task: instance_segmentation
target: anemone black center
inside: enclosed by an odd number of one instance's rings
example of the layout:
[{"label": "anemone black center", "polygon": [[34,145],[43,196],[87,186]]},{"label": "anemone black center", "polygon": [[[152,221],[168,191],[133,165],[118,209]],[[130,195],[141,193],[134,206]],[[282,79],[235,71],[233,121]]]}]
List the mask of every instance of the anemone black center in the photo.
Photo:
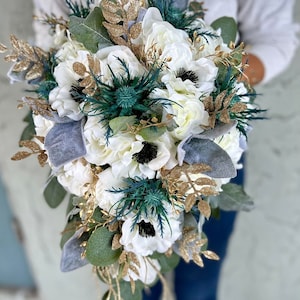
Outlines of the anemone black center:
[{"label": "anemone black center", "polygon": [[[83,97],[81,96],[85,95],[83,93],[84,87],[82,87],[78,84],[73,84],[71,87],[70,92],[69,90],[70,95],[74,101],[75,101],[79,103],[81,103],[83,101]],[[80,83],[81,80],[77,81]]]},{"label": "anemone black center", "polygon": [[145,222],[143,219],[141,222],[137,224],[139,227],[139,235],[143,237],[151,237],[155,236],[156,233],[154,228],[152,224],[149,222]]},{"label": "anemone black center", "polygon": [[147,163],[156,158],[157,157],[158,149],[157,145],[147,142],[143,142],[143,146],[144,145],[141,151],[137,153],[133,154],[133,158],[139,163],[142,164]]},{"label": "anemone black center", "polygon": [[180,68],[176,76],[177,78],[181,78],[183,80],[181,81],[189,80],[193,82],[193,83],[197,83],[198,79],[198,77],[195,72],[188,70],[190,71],[183,69],[185,68]]}]

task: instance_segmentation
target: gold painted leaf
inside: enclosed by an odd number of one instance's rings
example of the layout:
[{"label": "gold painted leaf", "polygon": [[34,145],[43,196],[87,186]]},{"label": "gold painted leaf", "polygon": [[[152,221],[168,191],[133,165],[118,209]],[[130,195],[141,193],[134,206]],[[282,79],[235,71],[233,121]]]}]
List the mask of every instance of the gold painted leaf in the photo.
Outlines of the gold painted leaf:
[{"label": "gold painted leaf", "polygon": [[229,106],[232,99],[234,95],[233,93],[229,95],[225,98],[225,99],[223,103],[223,107],[226,108]]},{"label": "gold painted leaf", "polygon": [[103,15],[105,19],[107,22],[112,24],[116,24],[120,23],[123,19],[122,17],[114,12],[112,12],[108,10],[102,10]]},{"label": "gold painted leaf", "polygon": [[195,194],[190,194],[186,197],[185,202],[185,210],[186,212],[190,212],[192,208],[196,202],[196,198]]},{"label": "gold painted leaf", "polygon": [[211,209],[209,204],[205,201],[201,199],[198,204],[198,209],[203,216],[207,219],[211,216]]},{"label": "gold painted leaf", "polygon": [[121,234],[116,234],[113,236],[112,245],[112,250],[115,250],[121,248],[120,240],[121,236]]},{"label": "gold painted leaf", "polygon": [[239,113],[247,110],[247,105],[244,103],[239,102],[237,103],[236,103],[232,106],[230,110],[231,110],[232,113]]},{"label": "gold painted leaf", "polygon": [[203,178],[199,178],[194,181],[195,184],[197,185],[201,185],[201,186],[205,185],[216,186],[216,184],[215,180],[214,180],[210,178],[202,177]]},{"label": "gold painted leaf", "polygon": [[218,192],[216,192],[216,190],[212,187],[206,186],[208,187],[202,187],[200,191],[201,194],[205,196],[212,196],[218,194]]},{"label": "gold painted leaf", "polygon": [[102,0],[101,3],[102,12],[104,10],[108,11],[112,13],[117,13],[120,9],[121,11],[121,7],[119,3],[117,1],[116,3],[111,1],[112,0]]},{"label": "gold painted leaf", "polygon": [[4,44],[0,43],[0,53],[3,53],[7,51],[8,49]]},{"label": "gold painted leaf", "polygon": [[138,12],[140,7],[139,5],[139,1],[135,0],[137,1],[131,1],[128,8],[127,13],[127,20],[130,21],[136,20],[138,16]]},{"label": "gold painted leaf", "polygon": [[226,109],[222,111],[220,115],[220,121],[227,124],[230,123],[231,119],[230,118],[229,113],[227,109]]},{"label": "gold painted leaf", "polygon": [[226,96],[227,91],[225,90],[223,91],[216,97],[215,102],[215,111],[218,111],[222,109],[224,97]]},{"label": "gold painted leaf", "polygon": [[218,255],[212,251],[208,250],[203,251],[201,253],[207,258],[213,260],[218,260],[220,259]]},{"label": "gold painted leaf", "polygon": [[30,156],[31,154],[32,156],[32,153],[25,151],[20,151],[18,152],[11,157],[11,160],[16,161],[24,159]]},{"label": "gold painted leaf", "polygon": [[130,33],[130,37],[133,39],[135,39],[140,35],[142,28],[142,24],[143,23],[139,22],[137,23],[136,23],[132,26],[131,27],[129,33]]},{"label": "gold painted leaf", "polygon": [[29,81],[32,80],[36,79],[42,76],[43,74],[43,66],[40,64],[36,64],[29,70],[30,71],[26,74],[25,79]]},{"label": "gold painted leaf", "polygon": [[85,65],[79,62],[74,62],[72,68],[73,66],[73,71],[80,76],[84,76],[87,71]]},{"label": "gold painted leaf", "polygon": [[194,253],[193,256],[193,260],[198,266],[203,267],[204,267],[204,264],[202,259],[198,253]]},{"label": "gold painted leaf", "polygon": [[124,29],[122,25],[111,24],[106,22],[103,22],[103,26],[107,29],[108,33],[114,37],[119,37],[123,35],[124,33]]},{"label": "gold painted leaf", "polygon": [[28,69],[31,63],[31,62],[27,60],[24,60],[17,62],[13,67],[12,71],[15,72],[19,73],[20,72],[24,71]]},{"label": "gold painted leaf", "polygon": [[12,54],[5,56],[4,60],[7,62],[14,62],[18,60],[19,56],[15,54]]},{"label": "gold painted leaf", "polygon": [[22,142],[21,140],[19,144],[21,147],[25,147],[28,148],[33,151],[37,151],[37,152],[41,150],[39,145],[34,141],[28,140],[22,140]]},{"label": "gold painted leaf", "polygon": [[40,153],[37,158],[38,158],[39,163],[42,167],[46,165],[48,158],[48,156],[44,151]]}]

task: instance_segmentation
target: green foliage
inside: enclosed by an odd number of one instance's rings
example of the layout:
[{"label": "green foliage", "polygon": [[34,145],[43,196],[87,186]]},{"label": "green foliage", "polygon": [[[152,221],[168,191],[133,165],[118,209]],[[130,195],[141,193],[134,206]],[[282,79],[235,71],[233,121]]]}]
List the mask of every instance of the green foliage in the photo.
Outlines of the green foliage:
[{"label": "green foliage", "polygon": [[55,81],[42,81],[38,84],[38,88],[35,91],[41,99],[49,100],[49,95],[52,90],[57,86],[57,82]]},{"label": "green foliage", "polygon": [[[143,296],[142,293],[144,285],[140,281],[136,281],[135,284],[135,289],[134,293],[132,293],[131,284],[132,283],[122,280],[119,281],[120,294],[122,295],[122,299],[127,300],[142,300]],[[109,292],[106,292],[103,297],[102,300],[119,300],[119,298],[116,298],[113,293],[109,294]],[[116,282],[113,286],[114,290],[117,291],[117,287]]]},{"label": "green foliage", "polygon": [[213,196],[209,197],[211,205],[219,207],[221,210],[230,211],[249,211],[253,209],[254,203],[251,198],[247,195],[243,189],[243,187],[239,185],[231,183],[229,183],[222,186],[222,188],[223,192],[216,196]]},{"label": "green foliage", "polygon": [[45,199],[47,203],[51,208],[55,208],[59,206],[64,199],[67,193],[66,191],[60,184],[55,176],[53,176],[49,182],[44,190],[43,194]]},{"label": "green foliage", "polygon": [[179,263],[180,261],[180,256],[173,252],[171,256],[169,257],[168,257],[164,254],[161,255],[157,258],[161,266],[161,273],[166,273],[171,271],[174,270]]},{"label": "green foliage", "polygon": [[81,18],[76,16],[70,16],[70,22],[69,29],[71,33],[77,41],[82,43],[88,50],[95,53],[98,49],[112,45],[111,41],[106,30],[102,24],[104,19],[101,9],[97,6],[87,17],[86,19]]},{"label": "green foliage", "polygon": [[102,267],[110,265],[117,261],[121,253],[121,249],[112,250],[112,241],[114,233],[109,231],[106,227],[100,227],[94,230],[87,242],[86,251],[86,257],[88,261],[92,264],[96,266],[100,266]]},{"label": "green foliage", "polygon": [[237,25],[234,19],[230,17],[222,17],[216,20],[211,24],[212,28],[213,28],[216,30],[220,28],[221,30],[221,35],[223,39],[223,40],[227,45],[231,42],[235,43],[237,32]]},{"label": "green foliage", "polygon": [[27,115],[24,117],[23,121],[27,123],[27,124],[22,133],[19,141],[32,140],[36,133],[35,132],[35,126],[33,120],[32,113],[30,110]]},{"label": "green foliage", "polygon": [[152,126],[140,130],[139,133],[143,138],[144,140],[149,141],[154,141],[162,135],[163,135],[166,130],[166,127],[162,127]]}]

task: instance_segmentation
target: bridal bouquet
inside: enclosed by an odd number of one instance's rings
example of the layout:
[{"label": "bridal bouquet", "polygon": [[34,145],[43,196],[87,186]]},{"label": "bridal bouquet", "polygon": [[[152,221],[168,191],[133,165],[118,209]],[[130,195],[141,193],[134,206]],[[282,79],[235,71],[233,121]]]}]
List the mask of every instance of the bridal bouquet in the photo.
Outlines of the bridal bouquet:
[{"label": "bridal bouquet", "polygon": [[[164,273],[174,269],[181,258],[187,262],[193,261],[202,268],[205,259],[218,260],[217,254],[207,248],[207,237],[202,229],[204,223],[217,215],[219,210],[250,210],[253,204],[240,186],[230,183],[242,166],[239,162],[246,146],[249,121],[257,118],[261,111],[254,103],[255,93],[248,85],[239,81],[243,72],[242,58],[244,54],[243,45],[235,46],[236,24],[229,18],[220,18],[209,27],[203,20],[203,11],[200,3],[191,3],[188,9],[182,9],[171,1],[103,0],[99,2],[87,0],[85,5],[66,0],[71,15],[66,19],[46,14],[41,21],[48,24],[53,46],[47,51],[11,36],[11,51],[4,59],[13,63],[8,75],[11,82],[26,81],[31,88],[31,94],[24,96],[19,106],[26,106],[31,109],[25,120],[27,124],[19,143],[24,149],[11,158],[16,161],[36,154],[41,166],[50,165],[51,172],[43,195],[51,207],[57,207],[68,193],[70,201],[66,226],[61,241],[62,250],[61,271],[70,271],[88,264],[94,265],[97,276],[109,286],[104,299],[141,299],[143,289],[160,279],[165,285]],[[9,50],[1,45],[2,53]]]}]

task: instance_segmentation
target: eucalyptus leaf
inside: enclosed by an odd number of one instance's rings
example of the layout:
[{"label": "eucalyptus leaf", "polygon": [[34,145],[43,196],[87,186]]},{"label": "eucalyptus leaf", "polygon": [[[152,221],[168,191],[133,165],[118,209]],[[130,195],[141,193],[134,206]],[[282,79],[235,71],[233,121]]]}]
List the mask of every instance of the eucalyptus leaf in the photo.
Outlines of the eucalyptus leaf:
[{"label": "eucalyptus leaf", "polygon": [[[129,282],[122,280],[119,283],[121,298],[125,300],[142,300],[143,297],[142,292],[143,288],[143,284],[139,281],[136,281],[135,284],[135,290],[134,294],[132,293],[131,286],[130,282]],[[107,296],[109,296],[109,292],[106,292],[103,297],[102,299],[105,300],[118,300],[112,292],[110,295],[110,297]],[[116,284],[113,285],[116,291],[117,287]]]},{"label": "eucalyptus leaf", "polygon": [[166,130],[166,128],[164,127],[151,126],[151,127],[144,128],[137,133],[142,136],[144,140],[149,141],[154,141],[162,135],[163,135]]},{"label": "eucalyptus leaf", "polygon": [[113,132],[115,134],[121,131],[124,131],[128,129],[128,126],[135,124],[137,119],[136,118],[135,116],[120,116],[122,117],[117,117],[113,119],[109,122],[109,125]]},{"label": "eucalyptus leaf", "polygon": [[161,272],[164,273],[172,271],[178,264],[180,260],[180,256],[173,252],[171,256],[169,257],[165,256],[167,255],[162,255],[158,257],[158,260],[161,266]]},{"label": "eucalyptus leaf", "polygon": [[77,41],[81,42],[90,51],[95,53],[98,49],[106,47],[113,45],[105,28],[102,24],[104,19],[101,8],[95,6],[95,9],[90,13],[86,19],[81,18],[74,16],[70,16],[70,24],[69,28],[71,33]]},{"label": "eucalyptus leaf", "polygon": [[27,125],[24,129],[21,135],[20,140],[20,141],[27,140],[32,140],[32,138],[36,135],[35,128],[33,120],[32,113],[30,110],[27,115],[24,117],[23,121],[27,123]]},{"label": "eucalyptus leaf", "polygon": [[242,186],[236,184],[230,183],[229,183],[222,186],[222,190],[224,190],[219,194],[220,195],[208,197],[212,205],[218,207],[222,210],[229,211],[249,211],[253,209],[254,207],[254,203],[252,199],[245,192]]},{"label": "eucalyptus leaf", "polygon": [[221,35],[223,39],[224,43],[229,44],[230,42],[234,42],[236,41],[237,31],[237,24],[235,20],[231,17],[225,17],[227,16],[219,18],[212,23],[211,26],[216,30],[220,28],[221,30]]},{"label": "eucalyptus leaf", "polygon": [[51,208],[55,208],[59,206],[60,204],[64,199],[67,193],[65,189],[60,184],[55,176],[53,176],[49,182],[44,190],[43,195],[47,203]]},{"label": "eucalyptus leaf", "polygon": [[106,227],[98,227],[92,234],[89,239],[87,243],[86,252],[86,257],[90,263],[96,266],[102,266],[102,267],[110,265],[116,262],[121,253],[121,249],[112,250],[112,241],[114,233],[109,231]]}]

